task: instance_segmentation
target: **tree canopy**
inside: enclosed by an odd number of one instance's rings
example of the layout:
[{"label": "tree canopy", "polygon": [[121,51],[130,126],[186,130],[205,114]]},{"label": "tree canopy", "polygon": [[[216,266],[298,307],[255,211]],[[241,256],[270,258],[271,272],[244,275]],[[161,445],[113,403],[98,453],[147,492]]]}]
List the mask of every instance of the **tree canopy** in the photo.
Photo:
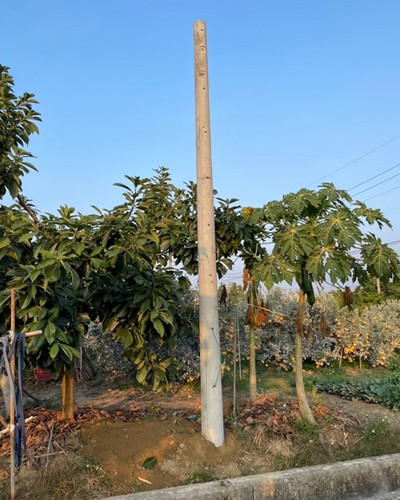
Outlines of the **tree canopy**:
[{"label": "tree canopy", "polygon": [[14,81],[12,77],[9,73],[9,68],[5,66],[0,65],[0,200],[8,192],[13,199],[19,195],[22,189],[22,184],[21,180],[22,176],[32,170],[36,170],[35,166],[27,160],[34,156],[24,148],[29,144],[30,136],[34,133],[40,133],[36,123],[40,120],[40,114],[32,108],[37,102],[34,98],[34,94],[25,93],[21,96],[14,95]]},{"label": "tree canopy", "polygon": [[336,189],[333,184],[324,183],[318,191],[304,189],[284,196],[281,201],[272,201],[250,215],[250,219],[264,227],[267,238],[273,242],[273,249],[262,258],[255,259],[257,273],[268,288],[283,281],[292,284],[294,280],[305,293],[310,304],[315,301],[315,286],[329,280],[331,284],[345,283],[349,280],[363,284],[372,276],[378,277],[384,281],[398,280],[399,272],[398,256],[392,249],[373,234],[363,232],[363,227],[376,225],[380,230],[383,226],[392,227],[379,209],[371,209],[359,201],[354,201],[346,191]]}]

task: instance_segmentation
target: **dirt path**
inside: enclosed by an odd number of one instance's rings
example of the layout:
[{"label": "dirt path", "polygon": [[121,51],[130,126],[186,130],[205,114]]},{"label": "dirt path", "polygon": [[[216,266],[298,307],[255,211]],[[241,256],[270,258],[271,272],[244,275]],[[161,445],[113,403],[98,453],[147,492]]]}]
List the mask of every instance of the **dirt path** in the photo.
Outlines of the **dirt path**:
[{"label": "dirt path", "polygon": [[[138,388],[113,388],[85,383],[87,384],[76,384],[75,389],[75,406],[90,406],[97,409],[102,409],[106,411],[118,409],[128,409],[140,407],[147,408],[151,407],[174,411],[200,412],[200,395],[188,387],[181,387],[166,394],[160,393],[156,393]],[[46,406],[53,408],[61,406],[61,384],[51,382],[38,384],[28,385],[27,390]]]},{"label": "dirt path", "polygon": [[385,419],[392,427],[400,427],[400,412],[388,409],[378,404],[369,403],[359,400],[347,400],[334,395],[326,394],[321,394],[324,404],[336,414],[350,415],[358,420],[361,426],[369,425],[373,421]]}]

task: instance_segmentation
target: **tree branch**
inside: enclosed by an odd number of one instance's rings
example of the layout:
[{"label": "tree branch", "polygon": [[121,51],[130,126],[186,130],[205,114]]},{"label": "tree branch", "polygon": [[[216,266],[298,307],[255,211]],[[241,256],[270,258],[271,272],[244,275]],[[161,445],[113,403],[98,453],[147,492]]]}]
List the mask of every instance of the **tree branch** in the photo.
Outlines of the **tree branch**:
[{"label": "tree branch", "polygon": [[18,202],[23,209],[25,210],[35,223],[39,223],[40,222],[34,211],[32,210],[26,202],[25,198],[22,195],[18,194],[17,197]]}]

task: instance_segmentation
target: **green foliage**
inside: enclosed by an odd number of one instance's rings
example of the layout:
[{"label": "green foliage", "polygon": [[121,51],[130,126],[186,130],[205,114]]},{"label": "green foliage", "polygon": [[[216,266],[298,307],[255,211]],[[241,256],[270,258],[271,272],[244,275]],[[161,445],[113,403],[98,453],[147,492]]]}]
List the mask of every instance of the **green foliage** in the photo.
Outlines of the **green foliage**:
[{"label": "green foliage", "polygon": [[399,265],[398,255],[395,251],[386,245],[382,244],[382,240],[371,234],[365,236],[361,250],[361,255],[366,265],[364,273],[359,275],[359,280],[362,285],[369,282],[371,276],[375,276],[379,278],[382,285],[388,285],[393,278],[396,285],[399,284],[399,277],[398,273]]},{"label": "green foliage", "polygon": [[[379,279],[380,292],[377,291],[377,280],[373,278],[370,278],[362,283],[364,285],[359,285],[352,294],[353,303],[353,307],[356,307],[361,310],[366,307],[373,305],[381,304],[388,300],[400,300],[400,284],[396,281],[398,279],[387,282],[383,282]],[[345,306],[344,302],[342,305]],[[339,299],[343,297],[339,297]]]},{"label": "green foliage", "polygon": [[[377,224],[380,229],[384,225],[390,226],[389,222],[380,211],[370,209],[360,202],[354,201],[345,191],[336,189],[331,183],[324,183],[318,191],[304,189],[284,196],[281,201],[273,201],[258,210],[258,216],[265,228],[265,234],[275,243],[272,252],[260,260],[253,270],[268,288],[284,280],[291,284],[295,279],[300,289],[306,294],[310,306],[315,302],[314,289],[315,284],[321,284],[329,277],[331,284],[344,283],[350,279],[362,282],[370,276],[380,277],[385,283],[399,275],[398,256],[372,234],[364,235],[361,229],[364,224]],[[361,262],[352,252],[358,249],[361,253]]]},{"label": "green foliage", "polygon": [[[64,365],[72,366],[74,359],[79,356],[77,349],[80,344],[80,338],[88,320],[86,299],[87,295],[87,286],[81,273],[81,269],[89,260],[83,249],[94,243],[88,238],[85,246],[77,233],[85,227],[87,222],[73,215],[73,210],[60,209],[60,215],[44,217],[39,227],[31,223],[30,239],[17,242],[21,257],[10,261],[15,253],[10,245],[6,258],[9,262],[8,269],[3,271],[3,278],[7,285],[1,296],[2,315],[4,319],[3,325],[7,324],[9,289],[15,288],[17,295],[17,329],[34,330],[41,328],[45,335],[32,338],[28,344],[27,351],[34,363],[50,369],[56,377]],[[10,236],[15,236],[13,227],[7,226]],[[22,219],[26,225],[26,217],[21,215],[17,220]],[[21,252],[25,244],[25,254]],[[16,213],[12,210],[11,215]]]},{"label": "green foliage", "polygon": [[[9,287],[17,290],[19,328],[44,330],[43,336],[33,338],[28,345],[28,350],[35,363],[51,369],[56,376],[64,364],[71,365],[80,344],[80,338],[90,319],[100,315],[106,327],[115,332],[117,339],[123,342],[128,354],[138,367],[138,379],[145,384],[151,379],[154,389],[168,380],[173,364],[169,356],[154,354],[153,350],[164,343],[172,348],[176,329],[190,323],[185,312],[188,308],[182,299],[189,282],[178,272],[165,270],[161,266],[168,258],[161,250],[155,222],[151,217],[160,217],[159,213],[148,208],[154,201],[146,190],[152,191],[154,185],[147,179],[135,179],[136,187],[141,196],[107,212],[85,216],[66,206],[60,208],[58,215],[46,214],[37,226],[13,209],[4,209],[2,213],[6,219],[16,219],[15,224],[4,225],[3,248],[6,253],[1,261],[5,288],[2,299],[3,325],[7,325]],[[155,185],[160,180],[156,176]],[[22,230],[27,232],[20,236]]]},{"label": "green foliage", "polygon": [[16,198],[19,194],[22,188],[21,183],[21,177],[31,170],[36,170],[34,166],[27,160],[34,156],[23,148],[29,144],[30,135],[39,132],[35,122],[40,121],[40,115],[33,109],[33,105],[37,104],[33,94],[25,93],[19,97],[14,94],[14,81],[9,72],[9,68],[4,66],[0,65],[0,200],[8,192],[12,198]]},{"label": "green foliage", "polygon": [[[371,210],[361,203],[353,201],[347,192],[335,188],[333,184],[324,183],[317,192],[305,189],[283,196],[282,201],[273,201],[258,210],[259,221],[265,226],[265,234],[274,244],[271,255],[264,253],[251,271],[257,280],[264,281],[269,290],[275,284],[284,280],[291,285],[294,279],[300,289],[296,325],[295,346],[296,384],[302,417],[312,423],[314,419],[305,396],[302,373],[304,322],[304,303],[306,298],[311,307],[315,302],[315,286],[324,282],[329,278],[332,284],[345,283],[350,279],[362,283],[370,275],[381,278],[385,282],[398,278],[400,268],[397,256],[372,235],[364,235],[361,230],[362,224],[391,225],[378,210]],[[354,250],[361,250],[361,262],[352,254]]]},{"label": "green foliage", "polygon": [[338,395],[346,399],[361,399],[368,402],[382,404],[387,407],[393,409],[400,409],[400,373],[396,372],[388,375],[382,379],[365,379],[343,382],[331,380],[315,380],[314,382],[317,389],[329,393]]}]

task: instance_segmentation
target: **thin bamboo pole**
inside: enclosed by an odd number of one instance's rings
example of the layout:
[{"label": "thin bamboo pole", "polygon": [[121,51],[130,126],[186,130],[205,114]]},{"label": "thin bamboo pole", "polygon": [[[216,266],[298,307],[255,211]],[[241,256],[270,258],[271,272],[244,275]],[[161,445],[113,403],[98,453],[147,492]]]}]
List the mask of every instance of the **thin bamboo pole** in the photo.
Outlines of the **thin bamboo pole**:
[{"label": "thin bamboo pole", "polygon": [[242,364],[241,351],[240,332],[239,317],[237,305],[236,306],[236,319],[237,337],[238,353],[239,377],[241,381],[242,379]]},{"label": "thin bamboo pole", "polygon": [[234,324],[234,334],[233,357],[233,404],[232,413],[235,418],[236,416],[236,410],[237,398],[236,394],[237,384],[237,328],[236,324],[237,316],[237,308],[235,309]]},{"label": "thin bamboo pole", "polygon": [[249,397],[251,405],[256,400],[257,394],[257,387],[256,364],[255,334],[254,315],[254,307],[255,303],[254,296],[254,282],[252,279],[249,290],[251,311],[251,315],[249,329]]},{"label": "thin bamboo pole", "polygon": [[[16,496],[15,460],[15,412],[13,396],[12,392],[14,389],[10,392],[10,460],[10,494],[11,500],[15,500]],[[10,320],[10,331],[11,329],[10,337],[11,343],[15,332],[15,289],[11,289]],[[12,387],[14,387],[15,373],[15,358],[12,354],[10,361],[10,368],[12,381]]]}]

